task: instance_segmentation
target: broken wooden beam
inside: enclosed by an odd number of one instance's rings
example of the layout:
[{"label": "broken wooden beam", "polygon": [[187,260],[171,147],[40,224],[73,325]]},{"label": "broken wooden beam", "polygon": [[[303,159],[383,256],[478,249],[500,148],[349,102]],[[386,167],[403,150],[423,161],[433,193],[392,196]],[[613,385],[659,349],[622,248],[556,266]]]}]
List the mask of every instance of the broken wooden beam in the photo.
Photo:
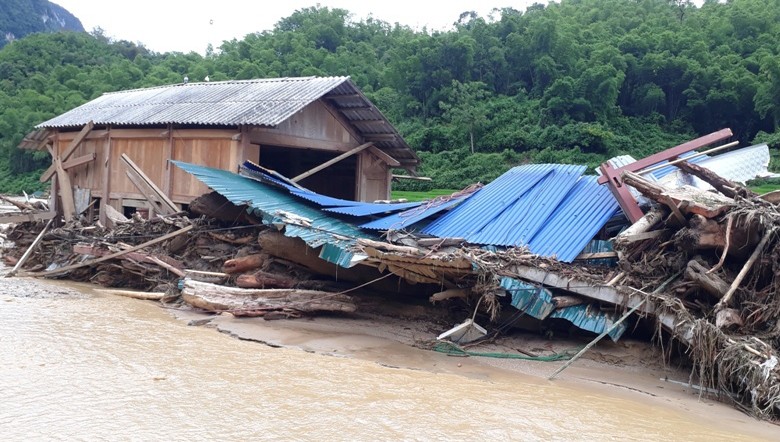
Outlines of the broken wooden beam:
[{"label": "broken wooden beam", "polygon": [[172,214],[179,211],[178,206],[147,176],[126,154],[122,154],[121,159],[127,167],[127,176],[134,185],[139,190],[158,212],[164,215]]},{"label": "broken wooden beam", "polygon": [[338,156],[319,165],[293,178],[290,180],[296,183],[328,167],[342,160],[358,153],[368,148],[373,145],[373,142],[367,142],[356,147]]},{"label": "broken wooden beam", "polygon": [[38,235],[33,242],[27,249],[23,255],[14,266],[11,271],[6,274],[5,277],[13,277],[27,260],[37,246],[40,242],[50,226],[51,226],[53,219],[50,219]]},{"label": "broken wooden beam", "polygon": [[124,255],[167,240],[187,232],[193,229],[193,225],[189,225],[176,231],[127,249],[116,252],[112,254],[77,264],[70,265],[47,271],[31,273],[27,273],[26,276],[32,276],[36,277],[45,276],[50,276],[65,273],[80,268],[93,265],[112,259],[123,256]]},{"label": "broken wooden beam", "polygon": [[[67,148],[62,153],[59,157],[62,161],[66,161],[75,151],[93,128],[95,124],[90,120],[82,129],[71,142]],[[40,182],[47,182],[56,172],[56,168],[53,163],[40,177]]]}]

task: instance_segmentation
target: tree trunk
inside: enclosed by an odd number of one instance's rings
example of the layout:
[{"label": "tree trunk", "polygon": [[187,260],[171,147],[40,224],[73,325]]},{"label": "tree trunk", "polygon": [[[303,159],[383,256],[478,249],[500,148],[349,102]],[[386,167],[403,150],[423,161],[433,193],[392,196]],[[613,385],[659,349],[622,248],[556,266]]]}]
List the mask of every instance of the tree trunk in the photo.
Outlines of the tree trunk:
[{"label": "tree trunk", "polygon": [[236,280],[236,286],[243,288],[292,288],[296,286],[297,282],[296,280],[282,275],[278,275],[261,271],[251,274],[240,275]]}]

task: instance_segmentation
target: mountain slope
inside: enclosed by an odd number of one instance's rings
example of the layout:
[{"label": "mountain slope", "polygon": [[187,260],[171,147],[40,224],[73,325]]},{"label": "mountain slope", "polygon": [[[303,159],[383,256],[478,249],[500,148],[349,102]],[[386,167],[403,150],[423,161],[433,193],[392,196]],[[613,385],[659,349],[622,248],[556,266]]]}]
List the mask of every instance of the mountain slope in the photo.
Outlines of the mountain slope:
[{"label": "mountain slope", "polygon": [[29,34],[39,32],[54,32],[66,30],[84,32],[84,29],[79,19],[62,7],[46,0],[1,0],[0,5],[0,49],[9,42],[23,37]]}]

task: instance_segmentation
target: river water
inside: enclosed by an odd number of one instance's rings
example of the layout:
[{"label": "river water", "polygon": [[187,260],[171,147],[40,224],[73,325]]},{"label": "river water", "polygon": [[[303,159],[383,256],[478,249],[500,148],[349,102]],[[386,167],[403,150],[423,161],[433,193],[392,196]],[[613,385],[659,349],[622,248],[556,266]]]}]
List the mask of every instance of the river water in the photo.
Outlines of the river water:
[{"label": "river water", "polygon": [[418,370],[392,368],[359,359],[333,357],[239,340],[205,327],[191,327],[151,302],[70,290],[22,281],[0,286],[0,429],[3,440],[244,440],[253,439],[326,440],[745,440],[739,429],[725,428],[658,406],[568,387],[536,379],[497,373],[482,379]]}]

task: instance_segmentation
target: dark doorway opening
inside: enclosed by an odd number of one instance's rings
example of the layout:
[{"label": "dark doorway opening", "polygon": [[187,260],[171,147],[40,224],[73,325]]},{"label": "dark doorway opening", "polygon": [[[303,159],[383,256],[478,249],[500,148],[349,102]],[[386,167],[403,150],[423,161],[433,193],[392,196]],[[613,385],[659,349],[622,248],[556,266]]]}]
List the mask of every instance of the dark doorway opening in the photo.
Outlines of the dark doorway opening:
[{"label": "dark doorway opening", "polygon": [[[262,145],[260,149],[259,165],[271,169],[289,178],[293,178],[339,155],[338,153],[309,149],[301,149]],[[357,156],[353,155],[334,164],[302,180],[298,183],[308,189],[318,193],[337,198],[352,200],[356,200],[356,180]]]}]

